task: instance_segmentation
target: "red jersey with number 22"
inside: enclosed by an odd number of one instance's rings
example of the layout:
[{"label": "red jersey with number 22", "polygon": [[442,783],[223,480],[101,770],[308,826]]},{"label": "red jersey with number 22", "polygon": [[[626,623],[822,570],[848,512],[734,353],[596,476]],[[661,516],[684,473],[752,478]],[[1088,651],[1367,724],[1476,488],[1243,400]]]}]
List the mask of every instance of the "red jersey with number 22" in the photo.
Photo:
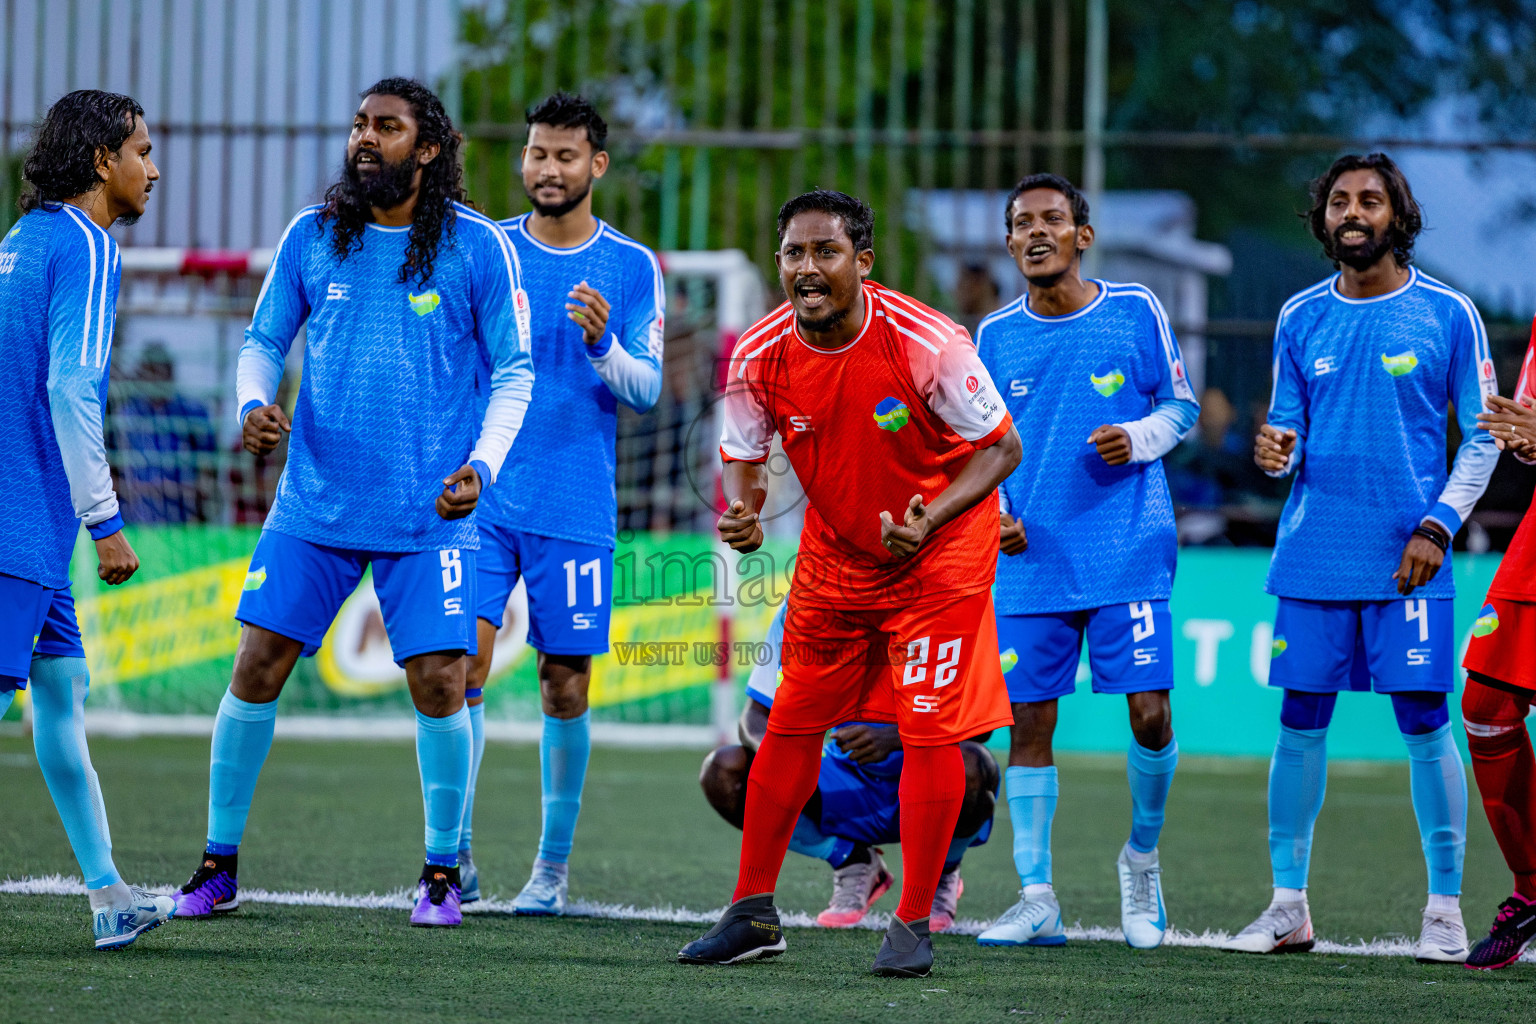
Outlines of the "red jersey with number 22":
[{"label": "red jersey with number 22", "polygon": [[735,347],[724,399],[723,457],[728,460],[764,462],[776,432],[809,500],[792,589],[796,603],[829,608],[887,608],[972,594],[990,588],[995,574],[999,516],[995,493],[929,535],[914,556],[899,561],[882,546],[880,513],[885,510],[899,524],[914,493],[929,503],[950,485],[975,452],[996,442],[1012,428],[1008,411],[965,330],[941,314],[898,292],[868,281],[864,285],[865,320],[855,339],[837,350],[820,349],[806,342],[797,330],[792,305],[784,303],[743,335]]},{"label": "red jersey with number 22", "polygon": [[[1489,595],[1522,602],[1536,602],[1536,502],[1532,502],[1503,558],[1489,590]],[[1532,337],[1514,393],[1514,400],[1536,407],[1536,323],[1533,323]]]}]

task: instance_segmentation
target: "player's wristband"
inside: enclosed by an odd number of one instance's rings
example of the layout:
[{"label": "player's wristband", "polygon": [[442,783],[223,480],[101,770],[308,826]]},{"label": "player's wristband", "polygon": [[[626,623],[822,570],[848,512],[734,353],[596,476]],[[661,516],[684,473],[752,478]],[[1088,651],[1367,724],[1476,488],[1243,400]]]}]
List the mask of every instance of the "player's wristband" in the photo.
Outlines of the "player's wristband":
[{"label": "player's wristband", "polygon": [[1448,551],[1452,539],[1440,532],[1424,525],[1420,525],[1413,530],[1413,535],[1425,538],[1433,543],[1443,552]]},{"label": "player's wristband", "polygon": [[87,530],[94,541],[99,541],[119,532],[124,528],[124,521],[120,512],[115,512],[109,519],[87,526]]},{"label": "player's wristband", "polygon": [[240,412],[239,421],[242,427],[247,416],[256,409],[263,407],[263,403],[259,400],[253,399],[246,402]]},{"label": "player's wristband", "polygon": [[611,348],[614,341],[614,336],[611,332],[607,332],[597,343],[587,345],[587,354],[590,359],[599,359],[605,356]]},{"label": "player's wristband", "polygon": [[493,483],[493,478],[487,463],[478,459],[474,459],[469,464],[476,472],[480,479],[480,484],[482,491]]}]

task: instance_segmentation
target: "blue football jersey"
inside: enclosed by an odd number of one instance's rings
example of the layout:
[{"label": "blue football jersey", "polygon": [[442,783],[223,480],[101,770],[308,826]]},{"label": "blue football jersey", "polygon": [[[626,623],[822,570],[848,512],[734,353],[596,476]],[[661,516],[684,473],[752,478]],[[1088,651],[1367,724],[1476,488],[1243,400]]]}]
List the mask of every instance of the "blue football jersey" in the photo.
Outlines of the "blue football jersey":
[{"label": "blue football jersey", "polygon": [[[1430,517],[1454,534],[1483,492],[1499,456],[1490,433],[1477,429],[1476,416],[1497,386],[1486,333],[1473,303],[1464,295],[1411,267],[1408,282],[1393,292],[1371,299],[1349,299],[1338,293],[1337,274],[1292,297],[1280,312],[1274,346],[1274,390],[1267,422],[1297,431],[1298,441],[1290,466],[1298,475],[1283,513],[1266,587],[1273,595],[1312,600],[1389,600],[1399,597],[1392,576],[1414,528]],[[1447,599],[1455,593],[1448,563],[1416,596]],[[1463,438],[1448,476],[1445,452],[1450,407],[1454,405]]]},{"label": "blue football jersey", "polygon": [[[482,502],[480,515],[504,528],[612,548],[616,533],[615,448],[618,401],[644,413],[660,396],[665,295],[659,261],[652,251],[600,221],[591,239],[566,250],[545,245],[531,236],[525,215],[502,222],[518,254],[532,309],[533,355],[539,374],[527,422],[499,483]],[[605,343],[588,350],[581,327],[567,316],[568,293],[584,280],[610,303]]]},{"label": "blue football jersey", "polygon": [[0,306],[5,318],[0,344],[6,370],[0,377],[0,548],[0,572],[59,590],[68,585],[71,554],[82,520],[97,538],[112,534],[122,524],[104,446],[103,421],[120,273],[120,255],[114,240],[75,206],[51,203],[22,217],[0,241]]},{"label": "blue football jersey", "polygon": [[[1191,429],[1199,412],[1167,314],[1153,294],[1142,285],[1098,282],[1099,294],[1079,312],[1059,317],[1039,316],[1028,307],[1027,294],[982,321],[977,332],[978,353],[1003,395],[1024,446],[1023,461],[1000,488],[1004,509],[1024,524],[1029,548],[1017,556],[999,555],[994,595],[999,615],[1041,614],[1169,598],[1176,559],[1176,532],[1173,505],[1160,459]],[[1086,440],[1099,425],[1122,426],[1132,440],[1132,463],[1109,467]]]},{"label": "blue football jersey", "polygon": [[[453,223],[444,229],[431,281],[399,280],[411,228],[367,224],[359,247],[342,261],[333,253],[333,221],[320,225],[318,206],[305,209],[288,225],[266,278],[240,356],[237,386],[241,413],[273,401],[287,351],[301,327],[306,327],[303,365],[286,465],[265,527],[317,544],[379,552],[479,548],[473,517],[444,521],[433,507],[447,477],[466,463],[483,462],[492,483],[521,424],[533,386],[527,297],[521,286],[515,251],[498,224],[466,206],[457,203]],[[476,396],[481,364],[490,367],[490,408]]]}]

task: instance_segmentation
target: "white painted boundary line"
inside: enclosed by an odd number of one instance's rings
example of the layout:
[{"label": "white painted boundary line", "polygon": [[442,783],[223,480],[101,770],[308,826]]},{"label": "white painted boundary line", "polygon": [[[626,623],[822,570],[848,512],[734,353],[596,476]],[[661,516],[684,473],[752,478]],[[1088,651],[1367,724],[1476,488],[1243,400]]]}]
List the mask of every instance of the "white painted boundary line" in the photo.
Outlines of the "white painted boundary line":
[{"label": "white painted boundary line", "polygon": [[[383,894],[347,895],[321,891],[285,892],[240,888],[240,902],[346,909],[410,911],[414,900],[413,892],[404,888]],[[572,903],[567,916],[599,919],[713,925],[725,908],[703,911],[666,907],[648,907],[577,900]],[[87,891],[79,878],[53,875],[0,882],[0,894],[25,895],[82,896]],[[1405,937],[1348,943],[1318,939],[1314,951],[1319,953],[1370,956],[1412,956],[1414,941]],[[1223,931],[1188,932],[1173,930],[1165,936],[1166,946],[1218,949],[1231,935]],[[1066,929],[1069,940],[1124,942],[1119,928],[1077,926]],[[511,899],[483,899],[464,908],[467,915],[511,915]],[[818,928],[810,914],[796,911],[780,913],[783,925],[792,928]],[[947,934],[973,936],[979,934],[989,922],[960,918]],[[890,914],[872,913],[857,927],[882,933],[890,923]],[[1536,963],[1536,947],[1523,954],[1521,962]],[[173,893],[175,886],[147,886],[160,894]]]},{"label": "white painted boundary line", "polygon": [[[361,717],[277,716],[275,735],[281,739],[333,740],[412,740],[417,736],[414,717]],[[591,739],[595,745],[653,749],[674,748],[708,750],[716,744],[715,729],[704,725],[651,725],[597,722],[591,724]],[[215,715],[156,715],[111,711],[86,711],[86,727],[88,734],[124,738],[147,736],[211,736]],[[487,740],[514,742],[538,742],[542,734],[542,723],[487,719],[484,726]]]}]

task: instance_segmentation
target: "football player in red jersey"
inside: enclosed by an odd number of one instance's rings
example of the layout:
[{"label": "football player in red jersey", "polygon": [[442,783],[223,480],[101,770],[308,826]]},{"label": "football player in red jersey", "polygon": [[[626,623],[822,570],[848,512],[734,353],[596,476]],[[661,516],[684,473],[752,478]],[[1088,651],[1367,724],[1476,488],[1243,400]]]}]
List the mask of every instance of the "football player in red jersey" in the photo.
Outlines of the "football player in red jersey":
[{"label": "football player in red jersey", "polygon": [[809,498],[784,639],[782,683],[748,782],[739,877],[732,904],[714,928],[677,954],[684,963],[729,964],[776,955],[786,948],[772,894],[796,819],[816,788],[822,738],[830,727],[851,720],[896,722],[907,758],[899,789],[904,877],[900,903],[871,970],[882,976],[926,976],[933,962],[927,919],[965,791],[965,768],[958,742],[1012,722],[1000,667],[991,597],[1000,524],[996,488],[1021,460],[1022,447],[1004,404],[964,329],[930,308],[871,281],[873,213],[860,199],[820,189],[790,200],[779,211],[777,264],[787,301],[744,334],[735,348],[724,400],[723,489],[728,508],[716,524],[723,540],[740,553],[755,550],[763,540],[758,515],[766,496],[766,462],[775,433]]},{"label": "football player in red jersey", "polygon": [[[1514,878],[1514,892],[1501,905],[1488,935],[1472,946],[1464,966],[1488,971],[1513,964],[1536,936],[1536,761],[1525,722],[1536,696],[1536,506],[1531,505],[1498,569],[1476,623],[1463,665],[1469,672],[1461,706],[1475,777],[1492,830]],[[1477,418],[1499,446],[1528,464],[1536,462],[1536,331],[1535,325],[1513,401],[1494,394],[1487,399],[1488,411]]]}]

